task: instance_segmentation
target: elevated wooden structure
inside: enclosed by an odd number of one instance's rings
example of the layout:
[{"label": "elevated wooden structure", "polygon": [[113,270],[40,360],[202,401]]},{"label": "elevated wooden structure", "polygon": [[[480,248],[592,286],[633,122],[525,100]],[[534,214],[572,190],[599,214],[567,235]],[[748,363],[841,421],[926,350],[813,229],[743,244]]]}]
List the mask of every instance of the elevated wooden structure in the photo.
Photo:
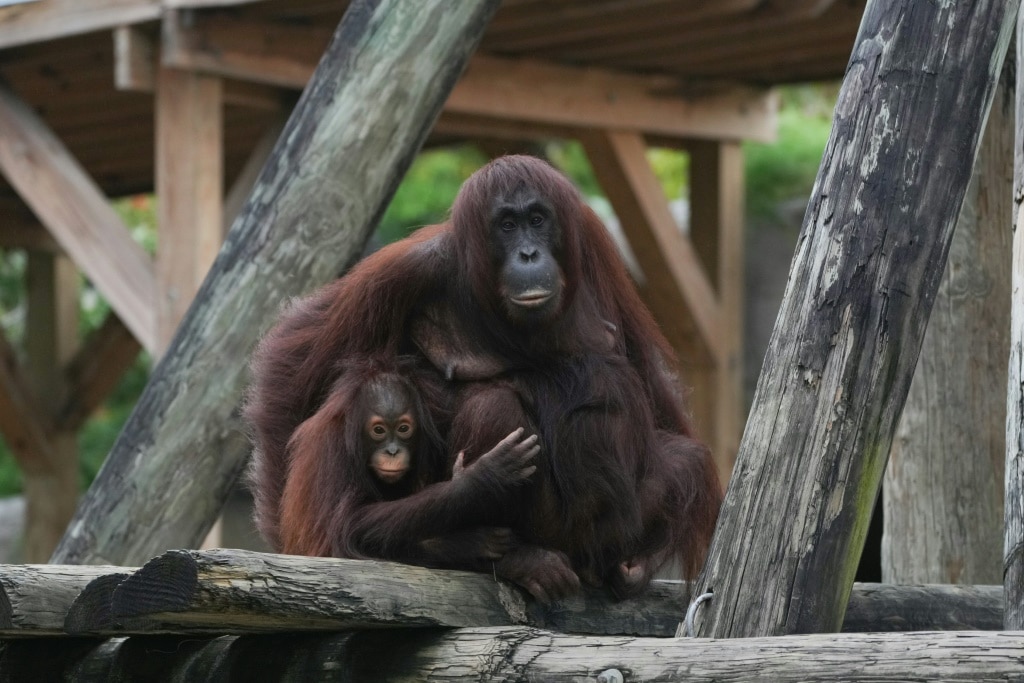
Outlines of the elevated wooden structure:
[{"label": "elevated wooden structure", "polygon": [[[76,490],[74,434],[85,418],[103,400],[141,347],[159,356],[193,296],[291,109],[348,3],[313,0],[29,0],[0,8],[0,248],[31,250],[32,314],[28,322],[28,365],[21,364],[8,344],[0,343],[0,428],[25,473],[30,525],[27,559],[44,560],[70,514]],[[642,293],[684,359],[700,430],[713,445],[724,477],[729,474],[741,431],[742,139],[769,140],[775,128],[772,84],[838,77],[844,69],[864,5],[863,0],[587,0],[505,0],[488,29],[477,54],[449,98],[427,144],[478,141],[490,152],[512,149],[524,141],[555,137],[581,139],[643,270]],[[691,235],[680,234],[643,152],[651,144],[681,147],[693,156]],[[153,257],[136,244],[106,200],[151,191],[159,198],[159,238]],[[93,340],[78,341],[73,311],[76,269],[110,302],[114,313]]]}]

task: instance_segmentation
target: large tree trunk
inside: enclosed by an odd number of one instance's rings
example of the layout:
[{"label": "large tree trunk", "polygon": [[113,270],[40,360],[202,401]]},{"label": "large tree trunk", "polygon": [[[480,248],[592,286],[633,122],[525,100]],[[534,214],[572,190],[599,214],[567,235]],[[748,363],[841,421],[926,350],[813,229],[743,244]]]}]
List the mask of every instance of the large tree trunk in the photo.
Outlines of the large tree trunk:
[{"label": "large tree trunk", "polygon": [[928,324],[915,374],[890,455],[884,486],[884,532],[882,548],[882,582],[898,584],[924,583],[1000,584],[1002,580],[1003,479],[1006,436],[1006,397],[994,388],[1006,386],[1009,333],[1012,197],[1014,71],[1012,67],[1003,70],[967,195],[953,236],[948,260]]},{"label": "large tree trunk", "polygon": [[1019,3],[1015,0],[927,3],[910,0],[869,0],[836,108],[833,129],[805,219],[787,288],[766,358],[729,490],[697,593],[714,592],[698,631],[703,636],[732,637],[835,631],[840,627],[897,422],[904,403],[970,175]]},{"label": "large tree trunk", "polygon": [[237,428],[234,415],[247,381],[246,362],[258,337],[275,319],[282,301],[330,280],[355,260],[465,65],[500,0],[468,0],[456,4],[439,0],[365,0],[352,2],[204,283],[90,491],[86,495],[51,561],[63,563],[139,564],[168,548],[194,546],[212,524],[249,451]]}]

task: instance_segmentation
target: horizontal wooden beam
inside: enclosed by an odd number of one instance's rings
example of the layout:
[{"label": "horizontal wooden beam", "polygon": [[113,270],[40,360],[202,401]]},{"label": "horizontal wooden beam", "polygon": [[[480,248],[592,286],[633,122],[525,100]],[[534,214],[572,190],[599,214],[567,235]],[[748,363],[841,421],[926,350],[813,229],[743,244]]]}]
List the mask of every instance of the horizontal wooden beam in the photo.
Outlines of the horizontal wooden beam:
[{"label": "horizontal wooden beam", "polygon": [[160,17],[165,8],[198,8],[247,4],[261,0],[44,0],[0,8],[0,49],[108,29],[120,26],[154,20]]},{"label": "horizontal wooden beam", "polygon": [[[257,633],[296,631],[329,631],[350,628],[497,626],[524,625],[566,632],[602,635],[673,636],[690,600],[688,584],[675,581],[655,581],[644,594],[628,601],[617,601],[603,589],[586,589],[578,597],[544,606],[532,600],[524,592],[485,574],[427,569],[389,562],[274,555],[241,550],[175,551],[154,558],[141,569],[108,568],[111,574],[89,585],[72,602],[70,596],[54,607],[67,613],[67,633],[102,635],[157,633]],[[1000,586],[898,586],[856,584],[843,631],[881,631],[998,629],[1002,619],[1002,591]],[[14,614],[6,619],[25,630],[50,628],[19,609],[19,603],[8,595]],[[25,584],[24,571],[0,569],[0,589],[11,578]],[[314,601],[307,599],[313,594],[331,597]]]},{"label": "horizontal wooden beam", "polygon": [[[777,99],[770,90],[734,88],[699,93],[689,92],[680,81],[666,77],[654,77],[476,54],[445,104],[445,112],[550,125],[626,130],[677,137],[769,141],[775,138]],[[161,60],[163,65],[297,89],[304,88],[330,36],[326,32],[314,29],[197,16],[193,22],[164,21]]]},{"label": "horizontal wooden beam", "polygon": [[0,170],[76,264],[92,282],[144,347],[153,350],[156,342],[155,283],[151,260],[142,248],[133,241],[127,228],[98,187],[60,141],[28,106],[7,89],[0,86]]},{"label": "horizontal wooden beam", "polygon": [[[114,29],[114,81],[116,89],[133,92],[155,93],[156,88],[156,76],[159,57],[157,43],[152,33],[137,26],[121,26]],[[293,97],[276,86],[244,81],[230,80],[223,83],[223,104],[273,111],[290,111],[290,101]]]}]

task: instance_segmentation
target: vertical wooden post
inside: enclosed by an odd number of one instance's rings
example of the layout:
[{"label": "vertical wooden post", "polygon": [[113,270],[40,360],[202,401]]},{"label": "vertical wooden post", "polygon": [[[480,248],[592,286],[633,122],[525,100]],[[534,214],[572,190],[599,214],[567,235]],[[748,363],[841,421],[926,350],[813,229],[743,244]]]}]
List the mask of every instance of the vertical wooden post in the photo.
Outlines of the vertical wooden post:
[{"label": "vertical wooden post", "polygon": [[162,349],[166,347],[220,248],[222,237],[223,206],[222,79],[170,68],[160,68],[158,72],[155,109],[156,123],[156,186],[158,202],[158,242],[156,258],[156,270],[158,289],[158,338]]},{"label": "vertical wooden post", "polygon": [[[158,69],[156,94],[156,186],[158,202],[158,242],[156,260],[158,303],[158,341],[161,350],[166,348],[220,249],[224,231],[223,166],[222,79],[170,68],[162,67]],[[201,545],[207,547],[220,546],[222,525],[219,518]]]},{"label": "vertical wooden post", "polygon": [[[28,300],[25,339],[27,362],[26,370],[33,392],[39,399],[39,407],[51,416],[63,406],[67,391],[63,370],[77,349],[78,329],[78,272],[69,258],[62,255],[30,251],[28,256],[27,283]],[[50,455],[36,459],[38,465],[23,469],[26,506],[24,561],[32,563],[45,562],[55,548],[75,510],[80,486],[76,434],[74,430],[51,429],[46,435]]]},{"label": "vertical wooden post", "polygon": [[1018,19],[1016,35],[1016,87],[1013,200],[1013,223],[1010,360],[1008,374],[1006,441],[1003,573],[1004,597],[1004,628],[1024,631],[1024,226],[1024,125],[1024,12]]},{"label": "vertical wooden post", "polygon": [[1005,397],[991,388],[1005,386],[1009,348],[1009,321],[1012,211],[1008,200],[1013,190],[1013,69],[1004,68],[957,226],[904,411],[895,436],[884,481],[884,530],[882,548],[882,581],[895,584],[998,584],[1002,582],[1003,500],[1006,423]]},{"label": "vertical wooden post", "polygon": [[921,3],[914,0],[869,0],[837,103],[832,132],[823,157],[721,516],[696,593],[713,592],[713,598],[700,610],[698,631],[702,636],[741,637],[838,631],[841,624],[897,422],[907,394],[931,307],[934,300],[1015,19],[1020,0],[975,0],[969,3]]},{"label": "vertical wooden post", "polygon": [[695,386],[695,403],[704,404],[705,422],[722,483],[729,481],[743,427],[742,370],[744,199],[744,171],[741,145],[737,142],[693,141],[687,145],[690,155],[690,239],[718,295],[721,322],[719,339],[712,341],[720,347],[712,365],[696,368],[690,375]]}]

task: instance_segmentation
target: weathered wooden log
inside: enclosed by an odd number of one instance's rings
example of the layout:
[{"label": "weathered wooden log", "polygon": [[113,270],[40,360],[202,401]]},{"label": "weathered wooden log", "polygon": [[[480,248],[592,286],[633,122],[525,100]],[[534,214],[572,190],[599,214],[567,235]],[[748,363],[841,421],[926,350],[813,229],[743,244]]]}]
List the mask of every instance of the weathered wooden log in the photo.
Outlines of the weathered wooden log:
[{"label": "weathered wooden log", "polygon": [[835,111],[832,134],[826,148],[726,499],[697,593],[714,592],[697,632],[704,636],[741,637],[839,631],[896,426],[905,398],[971,171],[1019,4],[1018,0],[924,3],[907,0],[869,0]]},{"label": "weathered wooden log", "polygon": [[1011,341],[1007,395],[1004,529],[1003,577],[1005,595],[1005,625],[1010,628],[1024,629],[1024,227],[1024,123],[1024,16],[1020,16],[1016,36],[1016,102],[1013,213],[1012,279],[1011,294]]},{"label": "weathered wooden log", "polygon": [[131,571],[124,568],[100,566],[12,565],[0,565],[0,636],[29,636],[63,634],[66,615],[77,596],[94,579],[117,572]]},{"label": "weathered wooden log", "polygon": [[140,563],[169,548],[194,546],[201,540],[218,513],[248,454],[248,441],[230,427],[247,379],[246,362],[261,332],[274,320],[283,301],[330,280],[356,259],[470,56],[500,0],[358,0],[352,2],[206,279],[89,492],[85,496],[51,561],[59,563]]},{"label": "weathered wooden log", "polygon": [[13,680],[151,680],[191,682],[196,680],[331,681],[567,681],[776,681],[878,681],[885,680],[1003,682],[1024,678],[1024,632],[980,632],[816,635],[724,640],[574,636],[521,627],[452,630],[370,631],[349,634],[222,637],[212,640],[155,640],[151,637],[129,638],[96,645],[73,643],[62,649],[51,640],[15,641],[0,645],[0,670]]},{"label": "weathered wooden log", "polygon": [[[528,625],[561,632],[603,635],[671,636],[688,604],[689,587],[682,582],[658,581],[642,597],[616,602],[607,591],[591,589],[574,598],[544,606],[524,597],[523,592],[490,576],[465,572],[432,570],[389,562],[326,559],[219,550],[211,551],[173,551],[156,558],[128,578],[121,574],[98,579],[87,586],[71,607],[64,627],[72,634],[217,633],[243,633],[332,630],[367,627]],[[1002,589],[998,586],[885,586],[859,583],[853,590],[844,631],[877,631],[999,629],[1002,622],[1001,603]]]}]

